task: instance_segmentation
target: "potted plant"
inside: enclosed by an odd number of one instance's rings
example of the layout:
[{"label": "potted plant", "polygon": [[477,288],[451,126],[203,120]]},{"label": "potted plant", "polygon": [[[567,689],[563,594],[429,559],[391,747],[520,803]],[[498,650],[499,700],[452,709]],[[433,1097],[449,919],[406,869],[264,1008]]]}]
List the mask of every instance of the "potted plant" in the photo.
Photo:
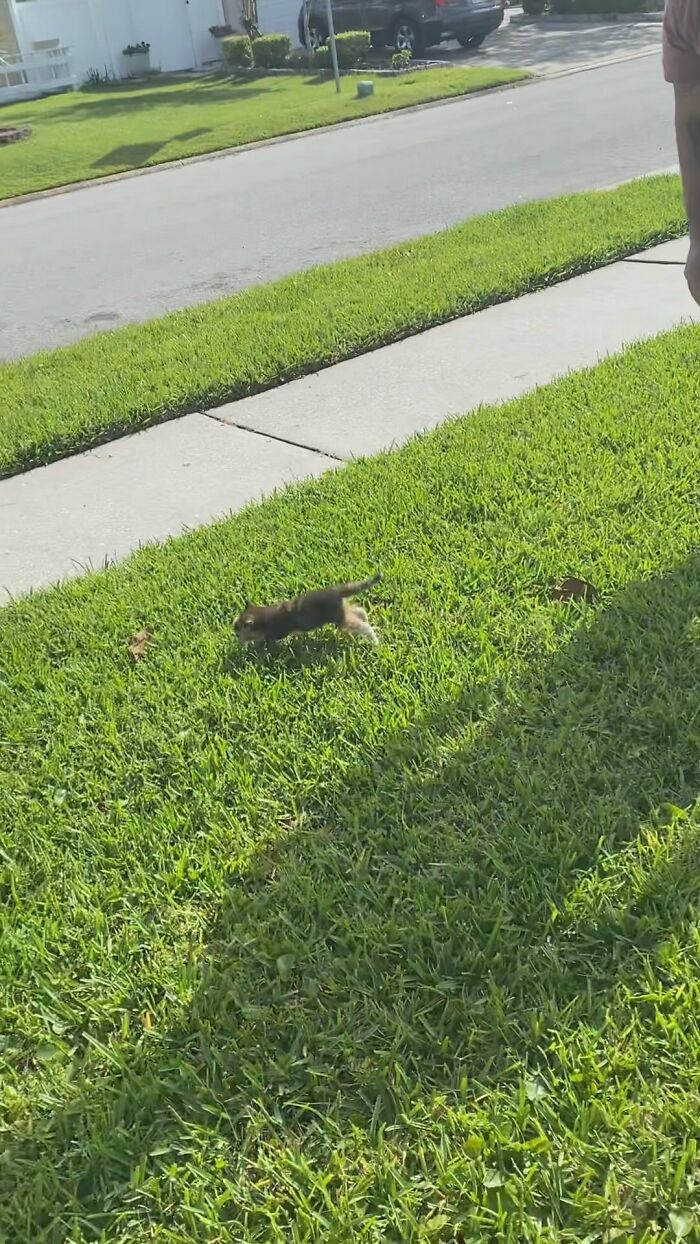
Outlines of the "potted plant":
[{"label": "potted plant", "polygon": [[136,77],[148,74],[150,70],[150,44],[144,41],[134,44],[130,44],[125,47],[122,52],[123,56],[127,59],[127,76]]}]

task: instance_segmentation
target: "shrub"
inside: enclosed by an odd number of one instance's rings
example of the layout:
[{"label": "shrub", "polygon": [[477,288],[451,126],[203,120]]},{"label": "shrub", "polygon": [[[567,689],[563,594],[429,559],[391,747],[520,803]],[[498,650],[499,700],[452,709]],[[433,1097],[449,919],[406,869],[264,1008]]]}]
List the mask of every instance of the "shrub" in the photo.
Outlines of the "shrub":
[{"label": "shrub", "polygon": [[369,54],[370,46],[370,33],[365,31],[354,31],[337,35],[336,40],[337,55],[339,68],[345,70],[354,68],[361,62],[366,60]]},{"label": "shrub", "polygon": [[526,14],[532,16],[538,16],[542,14],[545,8],[545,0],[523,0],[523,9]]},{"label": "shrub", "polygon": [[316,48],[313,57],[313,65],[316,70],[321,71],[327,71],[331,69],[331,65],[330,48],[326,45]]},{"label": "shrub", "polygon": [[220,40],[226,62],[230,65],[237,68],[249,68],[253,66],[253,53],[251,39],[246,35],[233,35]]},{"label": "shrub", "polygon": [[313,55],[302,48],[292,50],[287,58],[287,66],[292,69],[301,71],[309,68],[313,62]]},{"label": "shrub", "polygon": [[392,69],[397,70],[407,69],[410,65],[412,57],[411,51],[408,49],[403,49],[392,54],[391,63]]},{"label": "shrub", "polygon": [[282,34],[268,34],[256,39],[252,42],[252,52],[254,64],[257,68],[272,69],[279,69],[284,68],[290,51],[291,43],[289,36]]},{"label": "shrub", "polygon": [[109,86],[117,80],[105,65],[103,72],[94,67],[89,68],[82,83],[81,89],[85,91],[94,90],[104,86]]}]

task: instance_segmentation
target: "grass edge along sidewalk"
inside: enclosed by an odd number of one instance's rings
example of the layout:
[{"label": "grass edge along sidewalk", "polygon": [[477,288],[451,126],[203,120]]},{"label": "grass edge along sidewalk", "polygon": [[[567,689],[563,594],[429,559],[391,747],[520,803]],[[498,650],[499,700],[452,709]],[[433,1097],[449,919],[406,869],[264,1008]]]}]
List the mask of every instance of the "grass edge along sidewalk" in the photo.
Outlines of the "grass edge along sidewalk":
[{"label": "grass edge along sidewalk", "polygon": [[[700,967],[697,922],[700,822],[697,814],[700,653],[696,414],[700,403],[700,335],[694,327],[661,337],[499,408],[483,408],[401,448],[285,492],[227,521],[139,553],[121,566],[11,605],[0,614],[1,880],[5,893],[0,961],[1,1100],[0,1235],[18,1244],[71,1240],[270,1241],[502,1239],[508,1244],[604,1237],[669,1244],[696,1210]],[[332,635],[297,640],[259,657],[234,644],[230,621],[244,596],[266,601],[375,569],[385,577],[366,603],[384,641],[378,650]],[[562,606],[550,600],[550,581],[573,572],[599,587],[599,604]],[[154,634],[143,661],[132,663],[126,641],[144,625]]]},{"label": "grass edge along sidewalk", "polygon": [[469,220],[449,230],[351,260],[317,268],[213,302],[172,313],[145,323],[98,334],[68,347],[0,365],[0,475],[10,475],[175,416],[253,394],[455,318],[589,270],[684,232],[686,223],[677,176],[667,175],[632,182],[617,188],[520,205]]}]

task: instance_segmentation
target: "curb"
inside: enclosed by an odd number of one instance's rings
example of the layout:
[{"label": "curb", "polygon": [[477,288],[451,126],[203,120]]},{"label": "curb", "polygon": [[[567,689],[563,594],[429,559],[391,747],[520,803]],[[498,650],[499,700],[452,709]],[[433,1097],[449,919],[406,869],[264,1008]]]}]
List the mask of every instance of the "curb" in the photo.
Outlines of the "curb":
[{"label": "curb", "polygon": [[[24,204],[92,188],[96,188],[133,178],[141,177],[200,163],[244,154],[248,152],[304,139],[314,135],[340,131],[360,125],[364,125],[488,96],[590,71],[657,54],[657,49],[648,49],[607,60],[593,62],[531,77],[437,100],[428,101],[406,107],[272,137],[245,144],[163,162],[143,168],[127,170],[113,174],[79,181],[0,200],[0,210],[20,206]],[[441,62],[451,66],[453,62]]]},{"label": "curb", "polygon": [[[70,183],[0,200],[0,210],[47,198],[191,165],[241,155],[251,151],[300,140],[312,135],[329,133],[451,104],[463,102],[468,99],[478,98],[529,85],[541,79],[533,75],[518,81],[499,84],[458,95],[423,102],[405,107],[293,132],[234,146],[162,162],[139,169],[124,170],[120,172]],[[440,62],[453,68],[451,62]]]}]

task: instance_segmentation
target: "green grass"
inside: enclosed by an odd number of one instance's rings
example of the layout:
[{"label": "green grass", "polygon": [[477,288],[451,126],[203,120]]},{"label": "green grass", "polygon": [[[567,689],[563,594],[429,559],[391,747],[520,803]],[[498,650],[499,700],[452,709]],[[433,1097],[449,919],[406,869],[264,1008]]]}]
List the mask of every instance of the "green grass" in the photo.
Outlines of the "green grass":
[{"label": "green grass", "polygon": [[[285,493],[225,523],[143,552],[121,567],[13,605],[0,614],[0,704],[2,776],[0,998],[0,1237],[17,1244],[359,1241],[670,1242],[686,1227],[698,1202],[700,1089],[700,813],[700,552],[698,548],[700,333],[690,327],[499,409],[485,409],[404,447]],[[265,657],[235,647],[230,622],[245,596],[262,601],[379,568],[385,579],[367,603],[385,642],[377,651],[334,635],[289,642]],[[551,604],[550,581],[572,572],[591,579],[602,593],[596,607]],[[131,665],[125,641],[144,625],[156,636],[146,661]]]},{"label": "green grass", "polygon": [[375,96],[358,101],[355,78],[345,78],[339,97],[332,80],[316,77],[277,77],[245,81],[218,75],[195,80],[166,78],[146,86],[125,86],[58,96],[2,108],[2,123],[24,122],[34,127],[30,139],[3,151],[0,199],[217,150],[439,99],[458,96],[528,78],[528,73],[506,68],[454,68],[415,72],[396,78],[367,77],[375,82]]},{"label": "green grass", "polygon": [[0,366],[0,475],[11,474],[171,416],[245,396],[482,307],[536,289],[685,231],[687,227],[677,176],[638,181],[612,191],[571,196],[516,207],[465,222],[456,228],[364,257],[319,268],[137,326],[96,335],[73,346]]}]

